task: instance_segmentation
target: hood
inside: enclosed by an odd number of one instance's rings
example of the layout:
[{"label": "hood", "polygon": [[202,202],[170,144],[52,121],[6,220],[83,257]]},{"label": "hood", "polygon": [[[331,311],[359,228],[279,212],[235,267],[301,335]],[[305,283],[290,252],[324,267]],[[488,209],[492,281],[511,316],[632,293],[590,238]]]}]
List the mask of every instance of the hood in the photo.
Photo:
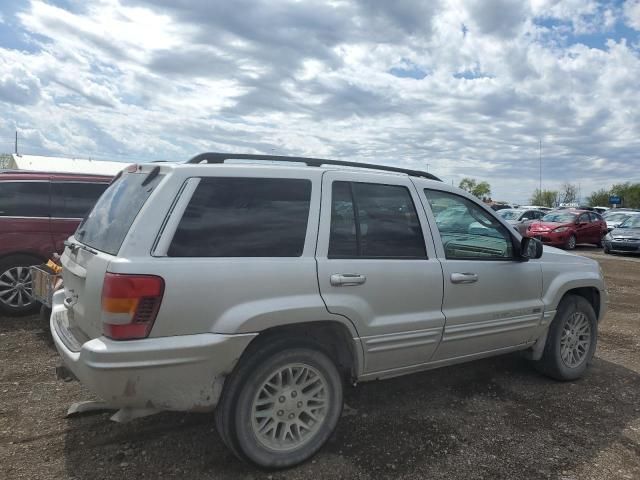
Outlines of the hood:
[{"label": "hood", "polygon": [[597,261],[571,252],[546,245],[543,245],[543,253],[541,260],[546,263],[557,264],[569,264],[576,265],[595,266],[599,271],[599,265]]},{"label": "hood", "polygon": [[640,228],[614,228],[610,233],[612,237],[623,238],[640,238]]},{"label": "hood", "polygon": [[536,221],[538,222],[533,222],[528,225],[531,230],[544,231],[550,231],[555,229],[559,227],[566,226],[568,227],[573,225],[570,223],[548,222]]}]

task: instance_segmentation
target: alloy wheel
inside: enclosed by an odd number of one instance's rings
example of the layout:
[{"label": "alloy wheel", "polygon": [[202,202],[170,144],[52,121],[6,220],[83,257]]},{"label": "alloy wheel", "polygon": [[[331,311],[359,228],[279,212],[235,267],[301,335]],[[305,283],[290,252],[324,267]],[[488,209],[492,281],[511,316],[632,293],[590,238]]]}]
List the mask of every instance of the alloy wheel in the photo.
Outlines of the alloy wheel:
[{"label": "alloy wheel", "polygon": [[324,375],[310,365],[296,363],[286,365],[273,372],[258,390],[252,404],[252,429],[257,440],[268,449],[279,451],[287,451],[295,449],[305,444],[317,434],[324,421],[330,406],[328,382]]},{"label": "alloy wheel", "polygon": [[567,320],[564,325],[560,340],[560,350],[562,361],[567,367],[574,368],[578,366],[587,358],[591,345],[591,325],[586,315],[581,312],[574,312]]},{"label": "alloy wheel", "polygon": [[15,266],[0,274],[0,302],[12,308],[22,309],[31,306],[35,301],[32,295],[32,281],[29,267],[23,266]]}]

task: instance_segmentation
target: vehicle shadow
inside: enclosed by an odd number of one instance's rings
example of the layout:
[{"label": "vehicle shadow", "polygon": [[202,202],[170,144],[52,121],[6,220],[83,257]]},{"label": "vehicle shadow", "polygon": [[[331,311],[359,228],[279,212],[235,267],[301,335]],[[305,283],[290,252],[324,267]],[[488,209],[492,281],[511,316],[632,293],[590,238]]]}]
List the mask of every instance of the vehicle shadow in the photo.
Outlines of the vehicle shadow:
[{"label": "vehicle shadow", "polygon": [[164,413],[125,424],[111,423],[105,413],[68,419],[64,450],[68,475],[81,479],[111,478],[274,478],[393,478],[406,476],[430,478],[554,478],[593,459],[600,451],[621,440],[623,430],[640,415],[640,374],[597,358],[584,379],[574,382],[560,383],[539,375],[519,355],[509,355],[481,361],[348,388],[345,395],[346,407],[336,433],[313,460],[285,472],[265,473],[237,460],[226,449],[215,432],[212,414]]}]

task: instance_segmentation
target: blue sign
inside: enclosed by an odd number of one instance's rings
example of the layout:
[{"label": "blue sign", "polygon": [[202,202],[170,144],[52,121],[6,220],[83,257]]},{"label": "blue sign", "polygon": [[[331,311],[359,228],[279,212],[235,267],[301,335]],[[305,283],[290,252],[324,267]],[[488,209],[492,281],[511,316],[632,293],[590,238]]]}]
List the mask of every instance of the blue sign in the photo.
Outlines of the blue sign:
[{"label": "blue sign", "polygon": [[619,205],[621,204],[621,200],[620,196],[615,195],[611,195],[609,198],[609,203],[613,205]]}]

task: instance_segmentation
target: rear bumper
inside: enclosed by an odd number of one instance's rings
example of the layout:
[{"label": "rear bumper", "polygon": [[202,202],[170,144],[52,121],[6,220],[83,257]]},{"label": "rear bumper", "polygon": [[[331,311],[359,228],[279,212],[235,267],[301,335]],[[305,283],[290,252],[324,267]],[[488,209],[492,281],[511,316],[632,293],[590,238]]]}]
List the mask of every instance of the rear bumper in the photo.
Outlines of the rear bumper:
[{"label": "rear bumper", "polygon": [[104,337],[96,338],[83,343],[76,352],[67,338],[72,334],[65,326],[66,308],[54,301],[50,324],[54,342],[64,364],[84,386],[114,408],[151,408],[163,410],[196,411],[205,411],[213,409],[219,400],[225,378],[232,370],[246,347],[256,334],[224,335],[210,333],[126,341],[114,341]]}]

